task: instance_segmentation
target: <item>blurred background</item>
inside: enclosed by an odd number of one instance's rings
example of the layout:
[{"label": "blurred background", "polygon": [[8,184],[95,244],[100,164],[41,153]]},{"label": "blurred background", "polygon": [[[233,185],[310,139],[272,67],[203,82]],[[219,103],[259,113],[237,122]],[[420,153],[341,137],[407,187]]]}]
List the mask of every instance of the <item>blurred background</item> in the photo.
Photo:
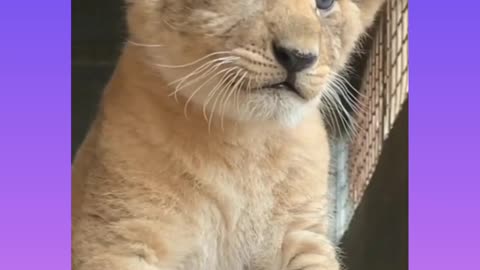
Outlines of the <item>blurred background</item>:
[{"label": "blurred background", "polygon": [[94,116],[102,90],[108,81],[114,67],[122,45],[125,35],[124,12],[125,10],[123,0],[72,0],[72,155],[74,155],[86,132]]}]

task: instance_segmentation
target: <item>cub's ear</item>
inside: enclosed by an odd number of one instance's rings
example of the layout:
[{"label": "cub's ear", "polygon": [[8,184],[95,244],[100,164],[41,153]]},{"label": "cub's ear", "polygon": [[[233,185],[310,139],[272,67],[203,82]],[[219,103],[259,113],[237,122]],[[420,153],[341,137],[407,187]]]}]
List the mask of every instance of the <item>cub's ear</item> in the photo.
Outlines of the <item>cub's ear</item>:
[{"label": "cub's ear", "polygon": [[367,28],[370,27],[373,22],[375,18],[375,16],[384,3],[388,1],[396,1],[394,0],[353,0],[357,5],[359,8],[361,13],[361,17],[363,25]]}]

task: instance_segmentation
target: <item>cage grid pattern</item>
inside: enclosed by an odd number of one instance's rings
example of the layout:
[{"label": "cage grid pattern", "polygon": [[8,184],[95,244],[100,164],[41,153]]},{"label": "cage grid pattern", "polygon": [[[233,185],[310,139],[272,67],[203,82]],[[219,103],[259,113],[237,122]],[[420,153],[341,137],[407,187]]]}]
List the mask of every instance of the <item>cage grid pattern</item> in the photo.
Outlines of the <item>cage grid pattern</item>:
[{"label": "cage grid pattern", "polygon": [[408,0],[391,0],[386,3],[377,25],[377,29],[374,33],[372,46],[367,62],[366,68],[360,89],[360,102],[363,106],[362,113],[357,115],[357,120],[359,131],[354,141],[350,144],[349,153],[348,175],[349,179],[349,196],[354,206],[358,205],[365,190],[372,176],[380,154],[384,140],[388,137],[391,128],[408,94]]}]

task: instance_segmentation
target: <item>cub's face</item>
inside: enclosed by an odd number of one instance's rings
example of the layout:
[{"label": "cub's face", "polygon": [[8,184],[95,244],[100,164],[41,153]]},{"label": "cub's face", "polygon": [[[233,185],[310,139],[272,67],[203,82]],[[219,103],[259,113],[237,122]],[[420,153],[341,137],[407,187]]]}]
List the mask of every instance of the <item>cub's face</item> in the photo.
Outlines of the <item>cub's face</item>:
[{"label": "cub's face", "polygon": [[371,23],[382,0],[129,0],[128,19],[131,45],[139,48],[145,56],[145,60],[170,86],[171,94],[182,96],[187,102],[186,109],[194,104],[203,108],[206,120],[211,120],[219,116],[244,121],[275,120],[287,125],[293,125],[300,120],[306,111],[318,107],[322,95],[327,95],[337,74],[344,66],[358,38]]}]

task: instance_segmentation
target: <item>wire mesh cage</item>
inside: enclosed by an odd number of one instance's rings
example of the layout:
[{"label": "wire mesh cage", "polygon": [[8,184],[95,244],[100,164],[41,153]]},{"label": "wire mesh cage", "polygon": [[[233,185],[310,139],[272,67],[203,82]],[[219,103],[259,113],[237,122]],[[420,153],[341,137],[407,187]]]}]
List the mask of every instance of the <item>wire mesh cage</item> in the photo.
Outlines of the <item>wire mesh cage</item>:
[{"label": "wire mesh cage", "polygon": [[357,120],[360,130],[356,140],[351,144],[349,152],[349,160],[350,198],[356,206],[359,202],[363,193],[371,178],[381,152],[383,143],[388,136],[394,122],[408,94],[408,0],[397,0],[387,2],[383,13],[378,22],[378,27],[375,34],[374,40],[368,60],[366,70],[360,91],[361,93],[360,100],[366,111],[358,115]]},{"label": "wire mesh cage", "polygon": [[353,213],[361,200],[365,190],[371,179],[377,164],[384,142],[387,138],[396,118],[408,96],[408,0],[391,0],[386,2],[371,35],[373,40],[367,56],[359,91],[360,93],[359,100],[363,108],[362,112],[356,115],[356,121],[358,125],[358,133],[352,142],[348,143],[343,142],[336,145],[337,170],[335,176],[337,184],[336,201],[336,228],[337,240],[346,229]]}]

